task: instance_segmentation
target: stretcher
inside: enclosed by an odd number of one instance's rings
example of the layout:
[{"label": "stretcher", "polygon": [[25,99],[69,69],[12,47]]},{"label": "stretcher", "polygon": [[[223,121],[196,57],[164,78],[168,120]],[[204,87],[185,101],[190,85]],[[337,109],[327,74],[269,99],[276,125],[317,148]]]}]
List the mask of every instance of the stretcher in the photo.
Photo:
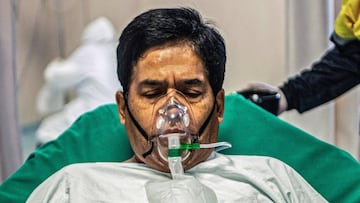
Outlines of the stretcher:
[{"label": "stretcher", "polygon": [[[226,141],[232,143],[232,147],[221,152],[225,154],[270,156],[279,159],[291,166],[299,173],[320,193],[330,202],[360,202],[360,164],[347,152],[337,147],[320,140],[296,127],[267,112],[238,94],[234,93],[225,96],[225,105],[224,122],[220,124],[219,141]],[[27,198],[36,187],[49,176],[63,167],[73,163],[96,162],[119,162],[129,159],[133,154],[124,127],[120,123],[117,112],[117,106],[113,104],[107,104],[100,107],[79,117],[58,139],[48,142],[32,153],[18,170],[0,185],[0,202],[8,203],[17,202],[25,202]]]}]

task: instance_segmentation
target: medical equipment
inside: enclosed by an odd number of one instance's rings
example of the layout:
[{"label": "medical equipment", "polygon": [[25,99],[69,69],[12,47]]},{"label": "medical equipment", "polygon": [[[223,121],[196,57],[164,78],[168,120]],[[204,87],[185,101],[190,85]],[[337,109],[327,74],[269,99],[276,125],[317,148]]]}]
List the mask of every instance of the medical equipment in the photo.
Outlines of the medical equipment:
[{"label": "medical equipment", "polygon": [[[360,169],[359,162],[348,153],[341,149],[322,141],[294,126],[257,108],[241,95],[233,93],[225,97],[225,103],[227,107],[241,106],[241,108],[225,108],[224,121],[220,126],[218,141],[226,140],[231,142],[234,147],[224,151],[223,154],[230,155],[257,155],[275,157],[287,163],[297,171],[330,202],[360,202]],[[129,159],[135,154],[131,149],[124,125],[120,124],[117,104],[107,104],[83,115],[74,123],[72,128],[65,131],[64,135],[37,150],[27,159],[22,167],[0,185],[0,202],[25,202],[31,192],[48,177],[66,166],[74,163],[95,162],[121,162]],[[161,200],[163,196],[153,195]],[[127,185],[122,179],[120,184]],[[158,194],[152,190],[149,194]],[[107,150],[93,150],[96,149],[104,149],[105,145]],[[317,167],[311,167],[315,162]],[[340,179],[342,184],[336,184]],[[154,184],[148,188],[154,189]],[[336,168],[336,170],[329,170],[329,168]],[[14,185],[21,185],[21,187],[14,187]],[[53,157],[64,157],[59,159]],[[78,152],[81,147],[81,153]]]},{"label": "medical equipment", "polygon": [[156,128],[158,132],[157,141],[157,147],[160,157],[164,160],[168,161],[170,171],[172,175],[173,179],[178,179],[182,177],[184,173],[182,162],[188,158],[192,150],[195,150],[203,148],[215,148],[215,151],[217,151],[231,147],[231,144],[226,142],[220,142],[216,143],[204,144],[197,143],[197,135],[192,135],[189,129],[190,122],[193,117],[189,115],[188,108],[176,101],[175,101],[174,97],[170,97],[170,98],[163,107],[158,110],[158,117],[156,120]]},{"label": "medical equipment", "polygon": [[264,90],[248,90],[244,91],[238,91],[237,93],[242,95],[243,96],[247,99],[261,107],[271,113],[275,115],[278,115],[279,109],[279,104],[281,95],[277,92],[273,92]]}]

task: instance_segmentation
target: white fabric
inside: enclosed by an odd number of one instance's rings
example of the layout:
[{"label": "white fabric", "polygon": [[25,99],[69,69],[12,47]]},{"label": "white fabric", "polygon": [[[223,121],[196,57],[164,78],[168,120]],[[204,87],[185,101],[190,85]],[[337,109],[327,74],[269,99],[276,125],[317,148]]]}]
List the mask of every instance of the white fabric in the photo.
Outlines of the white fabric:
[{"label": "white fabric", "polygon": [[[251,156],[225,156],[220,154],[216,154],[215,158],[199,164],[186,172],[187,175],[213,191],[218,202],[306,202],[304,203],[314,202],[319,203],[327,201],[318,193],[298,174],[291,168],[278,160],[269,157]],[[50,177],[35,189],[26,202],[31,203],[52,202],[56,203],[69,202],[85,203],[98,202],[145,202],[157,195],[161,195],[162,192],[157,193],[147,194],[148,187],[157,183],[172,182],[170,174],[160,172],[152,169],[143,164],[137,163],[81,163],[67,166]],[[163,187],[161,191],[172,190],[171,187]],[[169,191],[169,194],[175,194],[176,192]]]},{"label": "white fabric", "polygon": [[[44,71],[45,83],[38,96],[37,106],[38,110],[41,114],[50,114],[58,111],[59,112],[44,119],[36,133],[37,139],[43,143],[55,138],[66,129],[83,113],[105,103],[115,103],[115,92],[122,89],[117,77],[116,68],[116,46],[115,31],[110,22],[105,18],[101,17],[88,25],[83,34],[81,46],[75,50],[73,54],[66,60],[62,60],[56,59],[49,64]],[[71,90],[75,90],[75,98],[65,105],[65,95]]]}]

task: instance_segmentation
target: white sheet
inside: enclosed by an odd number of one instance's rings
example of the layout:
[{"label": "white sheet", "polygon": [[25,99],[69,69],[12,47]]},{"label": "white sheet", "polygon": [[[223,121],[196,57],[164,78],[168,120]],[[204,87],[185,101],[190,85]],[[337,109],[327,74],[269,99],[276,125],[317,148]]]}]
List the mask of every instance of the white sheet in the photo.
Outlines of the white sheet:
[{"label": "white sheet", "polygon": [[[216,154],[215,158],[202,163],[187,171],[186,174],[194,178],[202,184],[208,187],[215,193],[218,202],[314,202],[319,203],[327,201],[318,193],[299,175],[291,168],[283,163],[273,158],[256,156],[225,156],[220,154]],[[147,167],[146,165],[138,163],[80,163],[67,166],[50,177],[35,189],[27,201],[29,203],[52,202],[57,203],[68,202],[85,203],[98,202],[148,202],[145,186],[149,181],[154,182],[161,182],[172,181],[170,174],[160,172]],[[172,189],[168,188],[160,188],[165,191]],[[150,196],[159,194],[147,194]]]}]

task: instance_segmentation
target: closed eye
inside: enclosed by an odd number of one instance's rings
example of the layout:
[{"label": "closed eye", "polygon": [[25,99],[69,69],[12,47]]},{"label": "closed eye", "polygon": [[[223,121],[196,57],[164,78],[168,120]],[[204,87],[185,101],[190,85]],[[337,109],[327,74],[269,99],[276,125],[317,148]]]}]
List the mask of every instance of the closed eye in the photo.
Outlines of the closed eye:
[{"label": "closed eye", "polygon": [[158,97],[164,94],[165,89],[164,85],[165,84],[160,81],[154,80],[143,80],[138,86],[138,90],[141,96],[142,96],[149,99],[153,99]]},{"label": "closed eye", "polygon": [[186,91],[182,93],[187,97],[192,98],[196,98],[202,95],[202,92],[198,91]]},{"label": "closed eye", "polygon": [[180,88],[181,92],[186,96],[189,98],[197,98],[203,95],[204,93],[205,88],[204,86],[204,82],[198,79],[191,79],[189,80],[184,80]]},{"label": "closed eye", "polygon": [[149,99],[153,99],[159,97],[163,95],[163,91],[147,91],[149,92],[144,92],[140,95],[144,97],[145,97]]}]

